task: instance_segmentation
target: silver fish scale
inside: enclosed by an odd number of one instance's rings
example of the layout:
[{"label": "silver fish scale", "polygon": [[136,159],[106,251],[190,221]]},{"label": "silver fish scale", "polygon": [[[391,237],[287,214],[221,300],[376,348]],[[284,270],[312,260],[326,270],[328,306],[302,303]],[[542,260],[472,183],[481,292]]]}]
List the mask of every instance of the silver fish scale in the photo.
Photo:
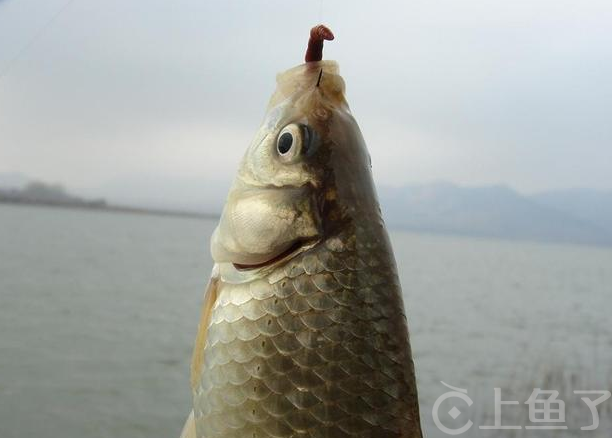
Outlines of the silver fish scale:
[{"label": "silver fish scale", "polygon": [[360,228],[332,238],[290,261],[262,280],[239,284],[220,283],[208,330],[201,379],[195,393],[195,416],[199,438],[277,438],[412,437],[410,426],[418,415],[414,374],[399,283],[386,239],[379,239],[380,228],[371,232]]}]

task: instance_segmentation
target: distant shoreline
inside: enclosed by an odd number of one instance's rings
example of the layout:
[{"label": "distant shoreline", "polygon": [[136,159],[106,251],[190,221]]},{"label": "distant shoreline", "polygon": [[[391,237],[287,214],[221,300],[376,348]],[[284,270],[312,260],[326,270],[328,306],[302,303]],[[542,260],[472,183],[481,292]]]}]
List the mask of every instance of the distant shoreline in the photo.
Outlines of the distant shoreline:
[{"label": "distant shoreline", "polygon": [[[173,217],[189,219],[210,220],[219,221],[220,214],[175,210],[170,210],[130,206],[112,205],[88,201],[78,202],[58,202],[18,199],[0,199],[0,206],[7,205],[41,207],[97,212],[132,214],[164,217]],[[388,224],[389,230],[443,237],[469,238],[474,239],[497,240],[509,242],[516,242],[557,245],[572,245],[609,250],[612,245],[606,242],[581,242],[569,240],[557,240],[541,238],[511,237],[480,233],[480,234],[465,232],[408,227],[392,223]]]},{"label": "distant shoreline", "polygon": [[139,207],[88,203],[74,203],[50,202],[19,200],[12,200],[0,199],[0,205],[32,206],[37,207],[53,207],[65,209],[69,209],[91,211],[96,211],[116,213],[128,213],[146,215],[180,217],[196,219],[218,219],[221,215],[210,213],[202,213],[190,211],[172,210]]}]

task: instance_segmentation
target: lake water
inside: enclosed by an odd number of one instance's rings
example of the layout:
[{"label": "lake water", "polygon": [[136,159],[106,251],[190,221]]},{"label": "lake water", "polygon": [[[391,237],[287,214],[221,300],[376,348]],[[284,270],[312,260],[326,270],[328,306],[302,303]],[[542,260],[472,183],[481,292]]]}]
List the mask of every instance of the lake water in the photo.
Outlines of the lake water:
[{"label": "lake water", "polygon": [[[36,437],[89,438],[176,438],[190,407],[189,362],[199,314],[199,304],[212,266],[207,242],[215,224],[204,220],[31,207],[0,205],[0,438],[32,438]],[[612,430],[612,399],[600,405],[601,425],[597,432],[575,431],[592,423],[589,411],[572,390],[602,390],[612,388],[612,250],[589,247],[512,242],[391,232],[405,297],[418,376],[424,426],[428,437],[445,437],[432,422],[432,405],[447,390],[439,381],[468,390],[474,404],[443,402],[439,415],[445,425],[460,427],[471,417],[475,425],[464,437],[524,436],[535,437],[572,436],[609,437]],[[526,401],[533,388],[558,389],[565,398],[570,431],[482,431],[477,426],[492,424],[494,387],[501,387],[504,400]],[[503,406],[503,424],[526,424],[524,407]],[[455,405],[462,412],[455,421],[446,413]]]}]

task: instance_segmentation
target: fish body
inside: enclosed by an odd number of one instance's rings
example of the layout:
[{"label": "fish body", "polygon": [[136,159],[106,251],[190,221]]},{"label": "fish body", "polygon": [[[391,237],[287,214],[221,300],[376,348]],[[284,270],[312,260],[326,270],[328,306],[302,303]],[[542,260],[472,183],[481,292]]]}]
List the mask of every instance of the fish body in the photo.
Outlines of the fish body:
[{"label": "fish body", "polygon": [[205,299],[192,365],[193,413],[192,435],[198,438],[421,437],[417,392],[406,319],[395,262],[372,182],[369,157],[363,138],[346,102],[336,62],[314,60],[277,76],[278,87],[270,102],[264,122],[245,155],[211,244],[215,267]]}]

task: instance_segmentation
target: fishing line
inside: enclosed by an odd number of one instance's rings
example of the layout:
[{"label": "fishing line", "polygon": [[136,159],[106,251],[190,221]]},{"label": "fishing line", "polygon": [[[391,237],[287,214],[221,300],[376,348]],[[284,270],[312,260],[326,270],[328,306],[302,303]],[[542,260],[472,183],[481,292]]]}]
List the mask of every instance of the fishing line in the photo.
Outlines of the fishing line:
[{"label": "fishing line", "polygon": [[319,3],[319,17],[318,22],[321,23],[323,22],[323,0],[320,0]]},{"label": "fishing line", "polygon": [[34,44],[43,35],[46,30],[50,28],[63,12],[65,12],[75,0],[69,0],[48,20],[19,51],[8,61],[4,68],[0,69],[0,81],[6,76],[13,66]]}]

